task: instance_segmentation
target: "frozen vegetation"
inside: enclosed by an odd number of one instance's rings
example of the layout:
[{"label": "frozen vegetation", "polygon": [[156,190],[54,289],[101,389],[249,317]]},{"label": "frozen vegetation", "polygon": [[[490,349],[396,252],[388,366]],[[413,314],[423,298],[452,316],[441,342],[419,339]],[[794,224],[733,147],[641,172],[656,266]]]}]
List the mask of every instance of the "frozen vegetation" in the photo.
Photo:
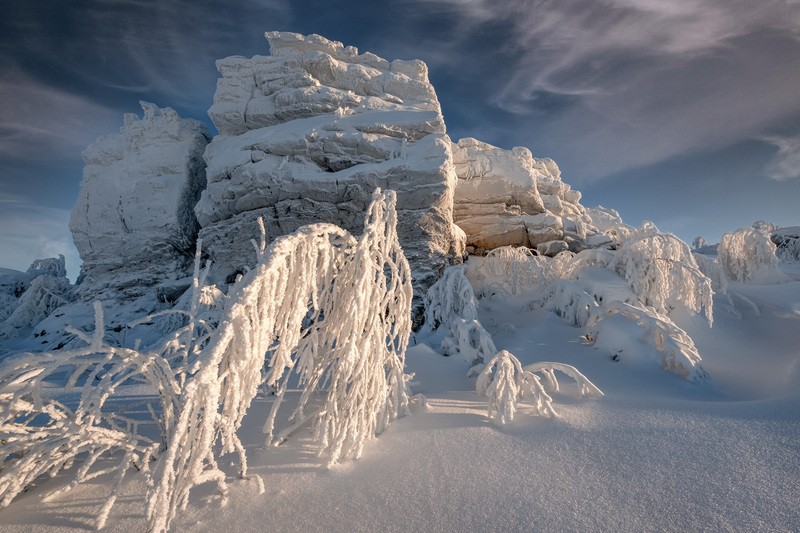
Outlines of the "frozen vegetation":
[{"label": "frozen vegetation", "polygon": [[315,35],[269,32],[270,55],[219,60],[220,77],[210,114],[219,135],[169,109],[143,103],[144,117],[126,116],[121,132],[100,138],[84,152],[86,168],[71,226],[84,264],[78,284],[67,281],[63,257],[36,261],[27,272],[0,270],[0,506],[0,530],[77,531],[92,527],[115,531],[434,531],[438,530],[793,531],[800,528],[800,451],[800,231],[763,222],[725,235],[717,246],[698,236],[691,246],[648,223],[631,227],[610,207],[585,208],[554,162],[518,147],[508,151],[471,138],[451,141],[424,62],[384,59]]}]

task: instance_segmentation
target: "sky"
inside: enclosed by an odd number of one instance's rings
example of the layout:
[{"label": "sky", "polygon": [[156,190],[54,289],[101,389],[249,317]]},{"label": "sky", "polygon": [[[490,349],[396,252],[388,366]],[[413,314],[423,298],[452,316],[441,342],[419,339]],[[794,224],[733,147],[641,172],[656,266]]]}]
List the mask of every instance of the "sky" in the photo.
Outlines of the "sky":
[{"label": "sky", "polygon": [[497,0],[246,1],[238,0],[6,0],[0,22],[0,266],[24,270],[35,258],[64,254],[73,280],[80,264],[67,225],[78,194],[83,164],[80,152],[100,135],[119,131],[124,113],[140,113],[140,99],[175,108],[181,116],[206,121],[218,76],[214,63],[220,57],[269,53],[263,31],[274,30],[316,33],[389,59],[422,59],[428,64],[430,79],[436,89],[451,138],[471,136],[501,147],[528,146],[537,157],[551,157],[559,164],[564,180],[583,193],[583,205],[613,207],[632,226],[648,220],[688,241],[699,235],[714,243],[724,233],[763,219],[783,226],[800,225],[800,0],[540,0],[509,2]]}]

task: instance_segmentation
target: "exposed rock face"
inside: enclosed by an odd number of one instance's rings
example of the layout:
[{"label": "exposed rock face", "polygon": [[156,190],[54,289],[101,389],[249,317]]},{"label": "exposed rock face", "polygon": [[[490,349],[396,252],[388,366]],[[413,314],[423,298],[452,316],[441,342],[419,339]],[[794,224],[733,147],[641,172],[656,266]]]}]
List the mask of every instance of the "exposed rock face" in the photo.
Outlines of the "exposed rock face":
[{"label": "exposed rock face", "polygon": [[417,297],[434,282],[439,272],[464,251],[452,222],[453,193],[456,180],[450,147],[435,91],[428,80],[426,65],[420,61],[389,61],[316,35],[305,37],[294,33],[267,32],[271,56],[231,57],[216,62],[221,75],[209,114],[220,132],[206,149],[208,185],[196,207],[203,247],[213,261],[212,276],[218,281],[229,280],[255,260],[250,240],[260,233],[255,219],[263,216],[269,240],[313,222],[332,222],[356,234],[361,232],[364,213],[375,187],[397,190],[398,227],[401,243],[412,267]]},{"label": "exposed rock face", "polygon": [[193,254],[198,226],[193,210],[206,181],[202,155],[210,137],[208,129],[198,121],[180,118],[174,110],[142,102],[144,116],[141,120],[133,114],[126,115],[120,133],[101,137],[84,151],[85,169],[78,202],[72,213],[70,225],[74,241],[83,262],[82,273],[85,277],[79,291],[84,298],[97,298],[107,294],[117,300],[136,298],[172,280],[186,276],[188,260]]},{"label": "exposed rock face", "polygon": [[[468,245],[485,250],[507,245],[526,246],[534,248],[547,244],[539,249],[550,255],[566,248],[590,247],[587,238],[598,233],[580,202],[580,193],[561,181],[560,169],[552,159],[534,159],[529,149],[521,147],[505,150],[471,138],[464,138],[452,146],[455,167],[458,178],[454,202],[454,221],[466,232]],[[560,240],[563,244],[551,244]]]}]

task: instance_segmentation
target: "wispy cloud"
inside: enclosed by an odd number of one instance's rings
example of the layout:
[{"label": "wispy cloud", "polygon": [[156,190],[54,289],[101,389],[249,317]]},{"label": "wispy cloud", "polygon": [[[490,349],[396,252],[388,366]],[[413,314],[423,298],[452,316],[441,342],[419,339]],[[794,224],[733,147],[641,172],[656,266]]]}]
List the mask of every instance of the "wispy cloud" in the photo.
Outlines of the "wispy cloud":
[{"label": "wispy cloud", "polygon": [[628,168],[655,163],[677,155],[718,148],[762,133],[781,118],[800,111],[797,89],[800,84],[800,4],[783,0],[585,0],[533,0],[510,3],[496,9],[492,0],[428,0],[437,6],[450,6],[454,15],[472,24],[472,31],[464,31],[452,39],[463,43],[489,24],[505,24],[509,36],[503,49],[497,50],[498,60],[512,65],[506,78],[494,79],[491,99],[496,106],[517,116],[522,129],[538,147],[557,150],[564,162],[589,177],[599,177]]},{"label": "wispy cloud", "polygon": [[65,91],[37,81],[29,76],[13,70],[0,73],[0,157],[17,158],[45,157],[54,158],[76,155],[101,133],[109,131],[113,124],[119,125],[121,121],[118,112]]},{"label": "wispy cloud", "polygon": [[782,181],[800,178],[800,136],[792,137],[767,136],[760,139],[777,147],[778,151],[773,158],[764,169],[765,175],[777,181]]}]

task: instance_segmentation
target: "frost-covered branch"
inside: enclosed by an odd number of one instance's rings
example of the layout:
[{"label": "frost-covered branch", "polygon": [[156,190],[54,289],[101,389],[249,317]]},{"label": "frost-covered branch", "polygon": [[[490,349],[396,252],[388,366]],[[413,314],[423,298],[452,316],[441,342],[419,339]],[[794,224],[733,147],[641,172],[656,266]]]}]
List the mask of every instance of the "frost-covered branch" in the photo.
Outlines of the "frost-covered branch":
[{"label": "frost-covered branch", "polygon": [[[25,354],[7,359],[0,367],[0,434],[4,435],[0,445],[0,456],[3,460],[0,476],[0,505],[6,506],[22,491],[42,475],[53,476],[69,468],[77,461],[82,463],[69,485],[47,496],[55,497],[79,484],[105,473],[116,472],[115,483],[98,516],[96,527],[102,528],[114,503],[118,489],[130,467],[135,465],[149,476],[149,463],[168,438],[174,418],[179,389],[168,363],[160,355],[113,347],[104,343],[103,313],[99,303],[95,303],[95,332],[91,335],[74,330],[89,346],[65,351]],[[122,416],[110,400],[127,385],[145,383],[158,395],[158,401],[149,403],[148,410],[154,412],[152,403],[157,404],[158,418],[133,418]],[[75,408],[70,408],[53,396],[52,383],[59,379],[66,379],[65,387],[56,389],[64,394],[74,390],[82,392]],[[159,443],[142,434],[139,426],[158,424],[163,441]]]},{"label": "frost-covered branch", "polygon": [[512,420],[517,410],[519,401],[527,396],[542,417],[557,417],[558,415],[552,405],[553,401],[546,391],[537,373],[541,373],[552,391],[559,392],[559,385],[554,372],[559,371],[572,378],[577,383],[582,396],[597,398],[603,396],[603,392],[572,366],[559,363],[544,362],[523,366],[515,356],[506,350],[501,350],[485,365],[476,382],[476,391],[478,395],[487,398],[488,417],[500,426]]},{"label": "frost-covered branch", "polygon": [[[403,373],[405,352],[410,332],[411,274],[396,235],[395,192],[376,193],[366,216],[364,233],[357,242],[346,231],[326,223],[307,226],[290,235],[279,238],[260,254],[258,265],[233,287],[228,297],[229,304],[219,328],[202,351],[185,389],[173,439],[155,469],[156,484],[149,496],[147,513],[151,531],[166,530],[179,509],[187,504],[190,490],[197,484],[213,480],[225,494],[224,476],[217,466],[216,453],[237,453],[243,477],[248,469],[244,448],[236,433],[262,381],[278,391],[264,431],[271,442],[277,412],[284,401],[290,375],[297,372],[302,393],[291,418],[299,422],[312,416],[321,453],[328,455],[328,465],[343,457],[360,457],[365,441],[382,431],[391,420],[408,412],[407,376]],[[324,394],[323,408],[314,415],[306,412],[316,393]],[[268,354],[266,373],[264,354]]]},{"label": "frost-covered branch", "polygon": [[651,228],[642,228],[642,236],[626,241],[617,253],[611,266],[620,276],[624,278],[633,292],[644,305],[653,307],[660,313],[666,313],[678,307],[682,307],[694,314],[703,312],[710,327],[713,321],[713,292],[710,280],[699,268],[690,248],[678,238],[670,234],[662,234]]}]

